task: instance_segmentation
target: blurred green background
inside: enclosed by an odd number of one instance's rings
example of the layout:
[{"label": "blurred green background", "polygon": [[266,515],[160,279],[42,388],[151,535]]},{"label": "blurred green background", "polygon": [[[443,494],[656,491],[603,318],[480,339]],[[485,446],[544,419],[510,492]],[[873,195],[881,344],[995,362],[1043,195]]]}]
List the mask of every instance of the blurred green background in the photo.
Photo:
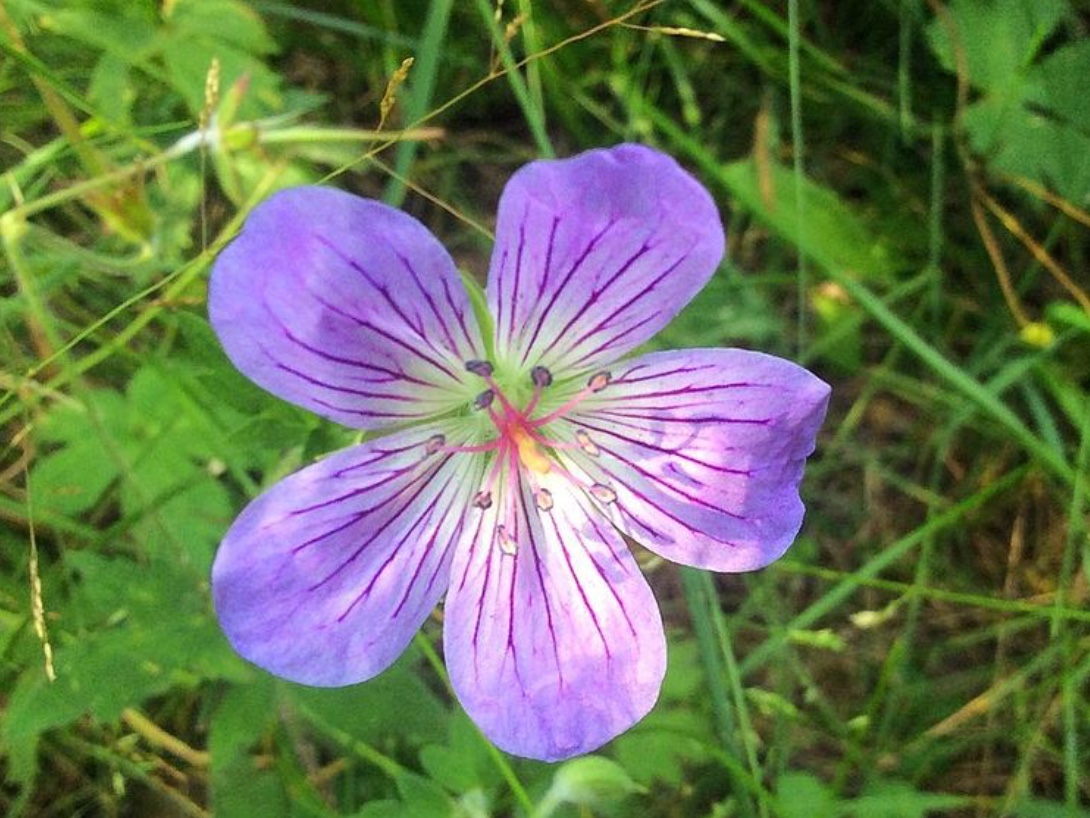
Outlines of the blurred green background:
[{"label": "blurred green background", "polygon": [[[1087,482],[1090,462],[1090,6],[1074,0],[555,0],[345,0],[301,3],[213,0],[0,0],[0,772],[0,813],[31,816],[784,816],[1015,816],[1045,818],[1090,816],[1090,610]],[[440,236],[466,272],[484,277],[496,200],[506,178],[526,160],[639,140],[670,152],[714,192],[728,225],[730,250],[716,278],[655,344],[752,347],[797,359],[833,384],[833,405],[803,489],[810,511],[801,538],[784,559],[755,575],[710,577],[641,556],[664,612],[671,648],[667,683],[652,715],[593,757],[555,766],[508,757],[488,745],[452,700],[441,669],[438,614],[395,668],[358,688],[314,691],[275,680],[233,655],[212,617],[207,572],[219,538],[246,500],[291,470],[348,442],[349,433],[263,394],[228,365],[203,311],[208,264],[251,207],[278,187],[320,181],[403,206]]]}]

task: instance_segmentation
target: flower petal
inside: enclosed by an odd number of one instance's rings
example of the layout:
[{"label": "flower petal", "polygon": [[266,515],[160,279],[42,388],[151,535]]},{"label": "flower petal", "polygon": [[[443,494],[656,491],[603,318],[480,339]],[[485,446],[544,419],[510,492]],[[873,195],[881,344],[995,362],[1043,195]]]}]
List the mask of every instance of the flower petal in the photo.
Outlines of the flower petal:
[{"label": "flower petal", "polygon": [[471,394],[462,362],[481,357],[483,346],[470,303],[451,258],[429,231],[415,219],[383,204],[329,188],[301,187],[281,191],[260,204],[249,216],[241,233],[220,253],[210,278],[209,319],[233,362],[246,375],[272,393],[352,428],[375,429],[445,411]]},{"label": "flower petal", "polygon": [[239,654],[283,678],[314,686],[350,685],[378,674],[398,657],[446,589],[453,546],[460,536],[472,486],[481,479],[479,458],[426,452],[435,428],[426,426],[391,435],[339,452],[284,479],[251,503],[231,527],[216,556],[212,574],[213,595],[220,623]]},{"label": "flower petal", "polygon": [[775,560],[791,545],[801,526],[804,510],[798,488],[807,456],[811,453],[827,407],[829,386],[803,368],[775,356],[735,349],[712,349],[653,353],[625,362],[607,388],[572,415],[559,436],[575,441],[577,430],[599,450],[596,457],[570,452],[573,468],[616,492],[617,500],[602,507],[622,532],[671,561],[717,571],[749,571]]},{"label": "flower petal", "polygon": [[554,495],[552,510],[540,513],[524,498],[515,554],[506,554],[497,534],[495,508],[481,515],[477,535],[455,554],[445,612],[445,656],[453,687],[468,714],[497,746],[516,755],[552,761],[593,750],[634,724],[654,706],[665,670],[665,637],[654,596],[620,537],[578,492],[558,478],[546,477],[543,485]]},{"label": "flower petal", "polygon": [[715,205],[707,191],[671,158],[641,145],[623,145],[607,150],[592,150],[567,160],[530,162],[511,177],[501,198],[487,292],[489,305],[496,322],[496,348],[515,357],[505,363],[518,367],[542,365],[556,371],[589,369],[623,354],[656,333],[702,288],[718,266],[724,251],[724,231]]}]

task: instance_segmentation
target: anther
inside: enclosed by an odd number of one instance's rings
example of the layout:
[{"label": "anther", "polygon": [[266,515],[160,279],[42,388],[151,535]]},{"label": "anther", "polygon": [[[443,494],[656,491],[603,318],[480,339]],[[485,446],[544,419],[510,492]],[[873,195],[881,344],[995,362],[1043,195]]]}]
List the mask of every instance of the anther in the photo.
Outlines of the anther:
[{"label": "anther", "polygon": [[592,392],[598,392],[605,388],[612,380],[612,376],[610,372],[606,371],[602,371],[591,376],[587,383],[587,388]]},{"label": "anther", "polygon": [[581,429],[576,431],[575,436],[577,442],[579,446],[584,452],[593,457],[598,457],[600,454],[600,448],[595,444],[586,431]]},{"label": "anther", "polygon": [[481,410],[488,408],[492,403],[495,397],[495,394],[491,388],[482,392],[474,399],[474,408]]},{"label": "anther", "polygon": [[589,490],[590,494],[601,502],[607,504],[614,503],[617,499],[617,494],[613,489],[605,485],[596,483],[590,486]]},{"label": "anther", "polygon": [[475,359],[464,362],[466,370],[473,374],[483,377],[490,377],[493,373],[493,366],[489,361],[483,360]]},{"label": "anther", "polygon": [[483,510],[491,507],[493,502],[492,493],[489,491],[479,491],[475,496],[473,502],[474,506]]},{"label": "anther", "polygon": [[435,434],[426,440],[425,448],[428,455],[434,454],[441,450],[446,445],[446,439],[444,435],[440,434]]},{"label": "anther", "polygon": [[517,543],[507,532],[504,525],[497,525],[496,532],[501,552],[509,556],[514,556],[517,551]]},{"label": "anther", "polygon": [[535,387],[543,388],[551,385],[553,380],[553,376],[548,368],[539,365],[532,368],[530,373],[532,382]]},{"label": "anther", "polygon": [[542,511],[550,511],[554,505],[554,501],[551,493],[548,489],[542,488],[534,492],[534,499],[538,509]]}]

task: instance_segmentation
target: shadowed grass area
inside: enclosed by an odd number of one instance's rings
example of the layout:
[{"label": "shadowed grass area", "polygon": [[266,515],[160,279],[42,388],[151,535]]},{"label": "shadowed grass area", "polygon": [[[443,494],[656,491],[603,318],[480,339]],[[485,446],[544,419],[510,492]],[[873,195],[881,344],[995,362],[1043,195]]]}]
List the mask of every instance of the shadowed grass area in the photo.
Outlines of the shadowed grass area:
[{"label": "shadowed grass area", "polygon": [[[268,2],[233,0],[0,0],[0,584],[0,812],[13,815],[422,816],[1065,816],[1090,816],[1090,398],[1090,103],[1086,6],[1067,0],[883,0],[879,2],[655,0]],[[320,182],[403,206],[441,237],[468,276],[483,282],[502,183],[524,162],[624,141],[644,142],[672,154],[714,193],[728,228],[729,252],[714,280],[652,345],[665,347],[740,346],[780,354],[807,365],[834,386],[830,413],[804,483],[807,523],[787,557],[754,574],[717,576],[679,569],[640,551],[667,624],[671,662],[658,707],[595,757],[552,766],[506,756],[481,737],[450,694],[441,651],[441,610],[391,671],[359,687],[317,691],[278,681],[234,656],[212,614],[207,575],[217,543],[246,500],[300,466],[351,441],[348,432],[268,396],[232,369],[208,326],[205,307],[208,265],[256,204],[280,187]]]}]

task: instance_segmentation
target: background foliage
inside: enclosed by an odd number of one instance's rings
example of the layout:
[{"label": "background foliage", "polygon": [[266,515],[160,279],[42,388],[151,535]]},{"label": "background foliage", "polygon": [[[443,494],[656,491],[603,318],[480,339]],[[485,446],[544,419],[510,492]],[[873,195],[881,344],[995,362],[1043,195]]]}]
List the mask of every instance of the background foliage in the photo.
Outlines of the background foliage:
[{"label": "background foliage", "polygon": [[[557,0],[371,0],[294,3],[222,0],[0,0],[0,430],[0,811],[14,815],[426,816],[577,815],[851,816],[1006,815],[1040,818],[1090,816],[1090,639],[1087,481],[1090,458],[1090,101],[1090,10],[1072,0]],[[227,365],[203,313],[207,266],[251,206],[279,186],[322,181],[405,206],[439,234],[464,268],[479,277],[487,267],[490,222],[503,180],[525,160],[623,141],[644,141],[674,154],[715,192],[730,226],[730,255],[712,284],[660,339],[665,345],[744,345],[798,358],[834,384],[834,405],[805,487],[810,513],[801,539],[784,560],[754,576],[706,576],[643,559],[667,618],[672,657],[662,700],[650,717],[595,756],[554,767],[507,757],[487,745],[450,697],[437,651],[440,623],[432,621],[399,665],[373,682],[343,690],[309,690],[272,679],[233,655],[211,615],[207,575],[218,539],[244,501],[287,472],[346,441],[346,433],[264,395]]]}]

